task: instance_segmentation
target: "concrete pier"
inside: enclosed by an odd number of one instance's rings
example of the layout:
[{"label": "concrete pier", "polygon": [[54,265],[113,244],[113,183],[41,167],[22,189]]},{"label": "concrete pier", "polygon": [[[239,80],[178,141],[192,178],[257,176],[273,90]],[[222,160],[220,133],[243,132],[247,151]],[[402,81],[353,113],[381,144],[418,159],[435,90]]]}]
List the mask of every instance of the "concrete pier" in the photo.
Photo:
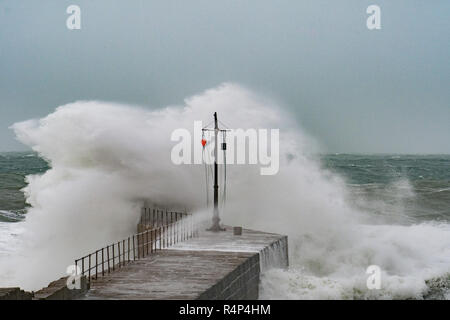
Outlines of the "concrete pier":
[{"label": "concrete pier", "polygon": [[10,288],[0,288],[0,300],[31,300],[33,295],[29,292],[24,291],[17,287],[12,287]]},{"label": "concrete pier", "polygon": [[134,262],[104,277],[91,282],[90,289],[83,299],[258,299],[259,278],[261,271],[271,267],[287,267],[287,237],[279,235],[244,229],[242,235],[233,235],[232,228],[227,227],[225,232],[216,233],[205,231],[200,232],[199,236],[155,253],[145,258]]}]

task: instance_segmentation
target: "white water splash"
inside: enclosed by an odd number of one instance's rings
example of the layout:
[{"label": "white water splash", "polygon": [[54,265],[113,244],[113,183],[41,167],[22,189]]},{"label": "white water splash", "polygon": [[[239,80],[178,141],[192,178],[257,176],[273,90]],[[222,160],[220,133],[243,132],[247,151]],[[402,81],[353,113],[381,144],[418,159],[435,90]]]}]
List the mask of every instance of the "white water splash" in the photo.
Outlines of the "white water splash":
[{"label": "white water splash", "polygon": [[[450,231],[448,225],[423,225],[401,226],[383,224],[382,220],[367,226],[369,213],[355,209],[348,201],[351,195],[340,177],[321,168],[320,164],[309,157],[311,141],[286,114],[272,102],[234,84],[226,84],[187,99],[184,104],[155,111],[104,102],[78,102],[60,107],[46,118],[19,123],[13,127],[19,139],[51,162],[51,169],[44,174],[28,177],[27,200],[32,206],[24,223],[23,244],[14,258],[0,263],[7,276],[0,285],[11,284],[36,289],[57,278],[74,258],[134,232],[142,202],[147,198],[158,204],[185,207],[191,210],[201,210],[204,202],[204,179],[202,166],[174,166],[170,160],[170,133],[177,128],[191,129],[195,119],[207,122],[215,110],[224,122],[235,128],[280,128],[280,172],[273,176],[259,176],[259,167],[238,165],[228,167],[227,209],[223,216],[224,223],[286,234],[290,237],[290,270],[273,270],[265,273],[262,282],[262,297],[270,298],[372,298],[421,297],[426,289],[425,279],[450,272]],[[382,290],[376,292],[366,289],[366,268],[372,264],[379,265],[383,271]]]}]

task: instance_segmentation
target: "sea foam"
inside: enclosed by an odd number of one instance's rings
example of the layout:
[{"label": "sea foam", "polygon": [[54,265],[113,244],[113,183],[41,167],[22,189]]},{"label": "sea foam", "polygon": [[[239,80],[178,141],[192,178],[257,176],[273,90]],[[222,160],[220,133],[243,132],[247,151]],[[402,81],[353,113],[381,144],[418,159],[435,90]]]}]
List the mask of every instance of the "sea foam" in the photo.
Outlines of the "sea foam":
[{"label": "sea foam", "polygon": [[[448,224],[393,225],[384,221],[382,216],[374,220],[370,213],[354,207],[349,199],[353,197],[343,178],[323,168],[312,155],[317,145],[275,102],[238,85],[227,83],[186,99],[184,104],[151,111],[143,108],[96,101],[77,102],[59,107],[45,118],[17,123],[13,128],[19,140],[31,147],[51,163],[51,169],[41,175],[29,176],[25,194],[31,207],[22,225],[21,244],[10,259],[0,262],[4,274],[0,286],[19,285],[27,289],[38,289],[63,274],[66,268],[75,258],[134,232],[142,203],[146,198],[157,204],[185,208],[193,212],[204,210],[205,191],[203,166],[194,165],[175,165],[170,161],[171,132],[178,128],[190,129],[196,120],[207,122],[215,111],[228,126],[235,128],[280,128],[280,171],[274,176],[261,176],[256,165],[233,165],[228,168],[227,205],[222,217],[224,223],[289,235],[290,270],[273,269],[264,273],[261,285],[262,298],[421,298],[427,291],[426,280],[444,275],[450,271],[450,232]],[[366,267],[377,264],[382,270],[382,286],[380,290],[369,290],[366,286]]]}]

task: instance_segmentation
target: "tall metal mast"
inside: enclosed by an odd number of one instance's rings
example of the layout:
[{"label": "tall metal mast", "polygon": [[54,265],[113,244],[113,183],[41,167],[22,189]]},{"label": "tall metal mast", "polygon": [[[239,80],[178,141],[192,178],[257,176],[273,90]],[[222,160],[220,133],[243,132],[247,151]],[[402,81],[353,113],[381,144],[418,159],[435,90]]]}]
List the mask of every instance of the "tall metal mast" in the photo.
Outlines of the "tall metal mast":
[{"label": "tall metal mast", "polygon": [[[224,231],[225,229],[220,227],[220,221],[218,203],[219,203],[218,198],[218,165],[217,161],[218,157],[218,138],[219,132],[227,130],[220,130],[218,126],[217,111],[214,114],[214,131],[215,135],[214,140],[215,138],[214,151],[214,205],[212,222],[212,226],[207,230],[216,232],[219,231]],[[207,128],[202,130],[208,130]]]}]

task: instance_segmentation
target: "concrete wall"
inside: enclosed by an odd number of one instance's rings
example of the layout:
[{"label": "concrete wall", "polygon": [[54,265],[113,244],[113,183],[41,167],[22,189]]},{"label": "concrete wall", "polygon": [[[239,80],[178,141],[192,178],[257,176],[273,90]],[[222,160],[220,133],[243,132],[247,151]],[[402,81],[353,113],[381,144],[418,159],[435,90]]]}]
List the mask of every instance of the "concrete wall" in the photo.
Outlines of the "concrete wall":
[{"label": "concrete wall", "polygon": [[288,258],[288,240],[287,236],[281,236],[278,240],[273,242],[258,253],[256,253],[245,262],[240,265],[234,270],[215,285],[200,295],[197,299],[204,300],[251,300],[258,299],[259,295],[259,288],[260,274],[272,268],[287,268],[289,263]]},{"label": "concrete wall", "polygon": [[269,245],[264,248],[260,253],[261,273],[272,268],[288,268],[289,264],[288,253],[288,240],[287,236],[282,236],[279,240],[273,242]]},{"label": "concrete wall", "polygon": [[0,288],[0,300],[31,300],[33,296],[33,294],[20,289],[19,287],[15,287],[11,288]]},{"label": "concrete wall", "polygon": [[67,288],[67,281],[68,277],[64,277],[50,283],[47,287],[40,290],[34,293],[34,299],[39,300],[69,300],[77,298],[85,294],[89,290],[89,285],[85,276],[80,278],[80,289],[71,289]]},{"label": "concrete wall", "polygon": [[258,299],[259,293],[260,262],[259,253],[255,253],[254,255],[241,264],[234,270],[198,297],[199,300],[249,300]]}]

